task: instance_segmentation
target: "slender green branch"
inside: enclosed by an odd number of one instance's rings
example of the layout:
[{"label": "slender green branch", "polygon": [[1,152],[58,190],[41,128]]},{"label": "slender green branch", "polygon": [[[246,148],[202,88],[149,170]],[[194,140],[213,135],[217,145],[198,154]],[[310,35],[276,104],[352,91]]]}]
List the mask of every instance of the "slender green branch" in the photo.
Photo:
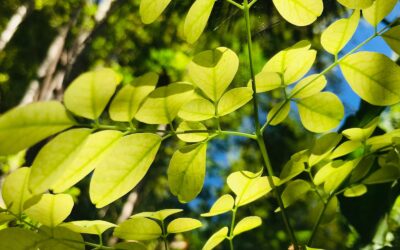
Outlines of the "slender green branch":
[{"label": "slender green branch", "polygon": [[229,240],[230,248],[230,250],[234,250],[233,239],[234,235],[233,234],[235,225],[236,215],[238,207],[237,208],[236,204],[232,211],[232,215],[230,228],[228,240]]},{"label": "slender green branch", "polygon": [[243,6],[242,5],[238,3],[233,0],[226,0],[227,2],[237,7],[238,7],[238,8],[243,10]]},{"label": "slender green branch", "polygon": [[251,1],[248,5],[249,9],[250,8],[259,0],[255,0]]},{"label": "slender green branch", "polygon": [[169,250],[169,247],[167,239],[168,234],[165,228],[165,226],[164,221],[161,221],[162,235],[162,237],[161,237],[163,241],[165,250]]},{"label": "slender green branch", "polygon": [[311,235],[307,243],[307,246],[311,247],[316,234],[321,223],[326,210],[328,206],[330,201],[333,196],[330,196],[327,201],[323,203],[323,208],[317,219],[315,224],[314,225]]}]

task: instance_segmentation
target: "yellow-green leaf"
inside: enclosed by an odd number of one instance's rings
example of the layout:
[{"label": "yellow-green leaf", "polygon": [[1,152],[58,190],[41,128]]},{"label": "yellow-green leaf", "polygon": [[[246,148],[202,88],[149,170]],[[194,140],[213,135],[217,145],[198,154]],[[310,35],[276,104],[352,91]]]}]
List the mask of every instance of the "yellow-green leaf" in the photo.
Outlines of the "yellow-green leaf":
[{"label": "yellow-green leaf", "polygon": [[222,96],[218,103],[218,114],[219,116],[223,116],[233,112],[243,106],[247,103],[252,99],[253,92],[250,88],[244,87],[240,87],[242,88],[235,88],[228,91]]},{"label": "yellow-green leaf", "polygon": [[[271,188],[269,184],[268,179],[265,175],[264,177],[259,176],[259,173],[254,173],[247,171],[238,171],[229,175],[227,179],[227,183],[229,187],[237,196],[235,202],[237,206],[242,206],[252,202],[260,198],[270,192]],[[273,176],[274,183],[279,183],[279,179]]]},{"label": "yellow-green leaf", "polygon": [[208,130],[206,126],[199,122],[191,122],[183,121],[178,127],[176,131],[177,133],[178,131],[177,137],[183,141],[188,142],[199,142],[203,141],[207,139],[209,134],[206,132],[186,133],[182,133],[180,134],[179,132],[191,131],[195,130],[204,131]]},{"label": "yellow-green leaf", "polygon": [[0,230],[0,249],[9,250],[24,250],[37,249],[37,242],[39,241],[40,237],[32,231],[26,229],[14,227],[9,227],[11,228],[7,228]]},{"label": "yellow-green leaf", "polygon": [[360,141],[362,142],[367,140],[372,134],[376,128],[379,122],[379,117],[377,117],[374,119],[365,126],[362,128],[353,128],[347,129],[343,131],[342,132],[343,135],[350,140],[355,141]]},{"label": "yellow-green leaf", "polygon": [[295,180],[289,183],[284,190],[281,195],[284,206],[284,207],[288,207],[300,199],[303,198],[306,193],[311,190],[311,185],[307,182],[303,180],[299,179],[300,180]]},{"label": "yellow-green leaf", "polygon": [[45,226],[41,226],[39,232],[38,230],[40,239],[38,242],[38,248],[41,250],[85,250],[85,245],[83,239],[81,235],[70,230],[66,228],[60,227],[50,228]]},{"label": "yellow-green leaf", "polygon": [[158,74],[150,72],[139,77],[131,84],[125,85],[117,94],[111,103],[109,110],[110,118],[115,121],[128,122],[132,120],[139,109],[140,105],[147,96],[154,90],[156,85],[158,81]]},{"label": "yellow-green leaf", "polygon": [[182,209],[164,209],[162,210],[161,210],[153,212],[143,212],[136,214],[132,215],[131,218],[138,217],[144,217],[151,218],[156,220],[163,221],[168,217],[175,214],[179,213],[183,211]]},{"label": "yellow-green leaf", "polygon": [[155,21],[162,13],[172,0],[141,0],[140,5],[139,11],[141,18],[142,22],[146,24],[149,24]]},{"label": "yellow-green leaf", "polygon": [[242,220],[238,222],[233,231],[233,236],[236,236],[244,232],[249,231],[257,227],[261,226],[262,222],[262,220],[260,217],[256,216],[249,216],[242,219]]},{"label": "yellow-green leaf", "polygon": [[398,2],[398,0],[375,0],[371,6],[362,10],[364,18],[366,19],[368,23],[375,27],[390,13]]},{"label": "yellow-green leaf", "polygon": [[[256,92],[259,93],[265,92],[276,89],[282,86],[283,85],[281,75],[275,72],[262,71],[255,76],[256,84]],[[248,84],[248,87],[251,88],[252,84],[251,79]]]},{"label": "yellow-green leaf", "polygon": [[352,186],[346,189],[344,193],[344,196],[349,197],[358,197],[364,195],[367,191],[367,187],[365,185],[361,184],[353,186]]},{"label": "yellow-green leaf", "polygon": [[206,155],[207,143],[201,143],[183,147],[176,151],[172,157],[168,169],[168,180],[170,189],[173,194],[176,195],[181,202],[188,202],[195,198],[200,192],[203,186],[205,176],[206,162]]},{"label": "yellow-green leaf", "polygon": [[293,94],[292,98],[304,98],[309,97],[322,91],[325,87],[327,83],[327,81],[324,75],[314,74],[312,74],[299,81],[297,85],[292,89],[291,94]]},{"label": "yellow-green leaf", "polygon": [[360,17],[360,10],[354,10],[353,14],[349,18],[345,18],[338,20],[333,23],[326,29],[324,31],[321,36],[321,43],[324,49],[331,54],[336,55],[341,51],[350,40],[353,36],[358,26]]},{"label": "yellow-green leaf", "polygon": [[130,241],[128,242],[121,242],[117,244],[114,246],[116,249],[125,250],[148,250],[148,247],[144,244],[140,242],[136,241]]},{"label": "yellow-green leaf", "polygon": [[17,214],[21,214],[24,210],[24,203],[34,195],[28,190],[28,182],[31,168],[24,167],[19,169],[18,169],[6,177],[3,184],[1,191],[3,200],[7,207],[12,213]]},{"label": "yellow-green leaf", "polygon": [[136,114],[135,118],[140,121],[149,124],[168,124],[175,119],[176,116],[183,105],[190,101],[193,95],[193,86],[187,83],[174,83],[167,86],[160,87],[154,90],[143,103]]},{"label": "yellow-green leaf", "polygon": [[274,126],[277,125],[286,119],[286,118],[289,114],[290,110],[290,102],[286,101],[282,101],[274,106],[270,111],[267,116],[267,120],[269,123],[269,124]]},{"label": "yellow-green leaf", "polygon": [[359,52],[349,56],[343,60],[340,64],[342,70],[345,78],[348,82],[353,90],[364,100],[374,105],[381,106],[386,106],[395,104],[400,102],[400,67],[389,58],[382,54],[374,52]]},{"label": "yellow-green leaf", "polygon": [[348,8],[355,9],[363,9],[371,6],[375,0],[337,0],[339,3]]},{"label": "yellow-green leaf", "polygon": [[90,185],[89,191],[92,202],[99,208],[104,207],[127,193],[137,185],[147,172],[156,155],[161,142],[161,137],[154,134],[142,133],[144,134],[134,134],[123,137],[108,150],[103,157],[103,160],[97,164]]},{"label": "yellow-green leaf", "polygon": [[6,213],[0,213],[0,226],[11,221],[16,219],[17,218],[13,215]]},{"label": "yellow-green leaf", "polygon": [[25,106],[15,108],[0,116],[0,155],[5,155],[14,154],[35,144],[51,135],[55,134],[68,128],[74,125],[74,121],[68,116],[66,110],[61,103],[53,101],[48,102],[41,102],[29,104]]},{"label": "yellow-green leaf", "polygon": [[272,0],[279,13],[289,22],[297,26],[304,26],[308,25],[312,23],[322,14],[323,8],[323,0]]},{"label": "yellow-green leaf", "polygon": [[193,4],[189,10],[185,19],[184,26],[184,37],[187,42],[192,44],[196,42],[203,32],[207,24],[209,18],[211,14],[215,1],[216,0],[196,0]]},{"label": "yellow-green leaf", "polygon": [[386,43],[390,46],[392,50],[398,54],[400,54],[400,25],[398,25],[393,27],[384,33],[382,36]]},{"label": "yellow-green leaf", "polygon": [[114,93],[117,86],[123,78],[113,70],[108,68],[104,68],[99,70],[88,72],[81,75],[71,83],[64,93],[64,100],[65,106],[76,115],[90,119],[97,119],[102,113]]},{"label": "yellow-green leaf", "polygon": [[280,176],[280,180],[281,178],[279,185],[281,185],[290,180],[304,171],[305,169],[306,164],[308,160],[308,150],[303,150],[291,156],[291,158],[285,165],[282,170]]},{"label": "yellow-green leaf", "polygon": [[190,218],[179,218],[172,221],[168,224],[167,231],[169,233],[180,233],[189,231],[193,230],[202,226],[202,223],[198,220]]},{"label": "yellow-green leaf", "polygon": [[162,232],[161,227],[154,221],[150,219],[142,217],[137,218],[132,218],[124,222],[117,227],[114,231],[114,236],[127,240],[139,240],[137,241],[146,240],[150,240],[157,239],[161,236]]},{"label": "yellow-green leaf", "polygon": [[364,184],[377,184],[389,182],[392,182],[400,178],[400,170],[398,166],[395,166],[389,165],[379,169],[373,173],[364,180],[363,181]]},{"label": "yellow-green leaf", "polygon": [[239,60],[236,54],[230,49],[224,47],[220,47],[213,50],[204,51],[197,54],[189,64],[188,71],[189,76],[197,87],[201,89],[204,94],[210,98],[214,102],[218,101],[232,81],[238,69],[239,64]]},{"label": "yellow-green leaf", "polygon": [[362,146],[362,143],[358,141],[347,141],[343,143],[336,148],[334,150],[329,157],[330,159],[334,159],[348,154],[355,151],[357,149],[361,146]]},{"label": "yellow-green leaf", "polygon": [[67,218],[71,212],[74,205],[73,199],[70,195],[66,194],[55,194],[57,195],[49,194],[43,194],[40,198],[38,202],[26,209],[25,213],[32,219],[46,226],[53,227],[57,226]]},{"label": "yellow-green leaf", "polygon": [[296,101],[297,103],[301,121],[305,128],[313,132],[319,133],[328,131],[338,126],[340,122],[344,116],[344,107],[342,103],[338,97],[332,93],[328,92],[321,92],[306,98],[302,99]]},{"label": "yellow-green leaf", "polygon": [[228,231],[228,227],[224,227],[222,228],[211,236],[207,241],[203,247],[202,250],[211,250],[215,248],[217,246],[223,241],[227,238]]},{"label": "yellow-green leaf", "polygon": [[334,148],[338,145],[342,138],[342,135],[334,132],[332,132],[324,135],[317,139],[314,144],[311,153],[309,157],[308,163],[310,167],[315,165],[317,164],[328,157]]},{"label": "yellow-green leaf", "polygon": [[209,212],[201,214],[201,216],[205,217],[209,217],[225,213],[232,210],[232,209],[234,205],[234,199],[231,195],[227,194],[225,194],[215,201],[215,202],[212,206]]},{"label": "yellow-green leaf", "polygon": [[190,121],[202,121],[210,119],[214,117],[215,113],[215,108],[213,104],[209,101],[207,99],[201,98],[196,98],[189,102],[184,105],[180,110],[178,114],[179,117],[185,120]]},{"label": "yellow-green leaf", "polygon": [[[54,183],[49,187],[56,193],[64,192],[90,173],[102,159],[102,158],[114,144],[116,144],[122,136],[122,132],[110,130],[105,130],[89,135],[70,155],[66,157],[62,164],[56,167],[61,173],[59,177],[55,179]],[[52,160],[48,159],[47,165]],[[49,157],[52,157],[50,153]]]},{"label": "yellow-green leaf", "polygon": [[106,221],[98,220],[95,220],[91,221],[73,221],[65,223],[63,223],[59,226],[67,228],[72,231],[75,232],[85,234],[90,234],[99,235],[101,234],[108,229],[118,226],[114,224]]}]

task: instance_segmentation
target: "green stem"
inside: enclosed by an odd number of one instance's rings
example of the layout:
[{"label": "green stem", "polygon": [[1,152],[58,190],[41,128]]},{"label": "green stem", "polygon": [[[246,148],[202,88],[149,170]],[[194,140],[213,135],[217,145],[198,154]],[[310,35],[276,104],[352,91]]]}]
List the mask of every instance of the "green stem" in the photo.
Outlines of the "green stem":
[{"label": "green stem", "polygon": [[310,237],[307,243],[308,248],[309,247],[312,247],[312,244],[319,227],[321,223],[325,212],[327,208],[331,198],[333,197],[331,195],[325,203],[324,201],[323,208],[317,219],[316,223],[315,223]]},{"label": "green stem", "polygon": [[165,226],[164,221],[161,221],[162,235],[162,237],[161,237],[163,241],[165,250],[169,250],[169,247],[167,239],[168,234],[165,228]]},{"label": "green stem", "polygon": [[234,237],[233,233],[235,225],[236,215],[238,207],[236,206],[235,206],[232,211],[232,216],[230,228],[228,240],[229,240],[230,248],[230,250],[234,250],[233,239],[233,235]]},{"label": "green stem", "polygon": [[267,178],[270,186],[272,190],[274,190],[277,201],[281,210],[281,214],[286,228],[286,230],[295,249],[298,249],[296,235],[295,237],[294,231],[290,223],[285,209],[281,197],[279,190],[277,189],[272,177],[274,173],[263,137],[259,118],[258,105],[256,83],[254,67],[253,63],[252,50],[252,41],[250,19],[250,8],[248,0],[243,0],[243,11],[246,24],[248,51],[249,62],[251,77],[251,84],[253,91],[253,97],[254,121],[256,132],[256,136],[257,142],[261,152],[264,164],[263,164],[266,169],[268,174]]},{"label": "green stem", "polygon": [[226,0],[227,2],[239,8],[239,9],[243,9],[243,6],[241,4],[237,3],[233,0]]}]

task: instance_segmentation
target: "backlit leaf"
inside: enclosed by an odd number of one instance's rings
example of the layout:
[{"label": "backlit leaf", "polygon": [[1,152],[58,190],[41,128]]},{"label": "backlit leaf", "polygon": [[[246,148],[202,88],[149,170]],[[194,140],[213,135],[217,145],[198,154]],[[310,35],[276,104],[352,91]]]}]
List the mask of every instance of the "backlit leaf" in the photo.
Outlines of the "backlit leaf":
[{"label": "backlit leaf", "polygon": [[342,103],[338,97],[332,93],[328,92],[321,92],[306,98],[302,99],[296,101],[297,103],[300,116],[302,123],[306,129],[310,130],[310,131],[319,133],[328,131],[338,126],[340,122],[344,116],[344,107]]},{"label": "backlit leaf", "polygon": [[213,104],[209,101],[207,99],[201,98],[196,98],[185,104],[180,110],[178,114],[179,117],[185,120],[190,121],[202,121],[210,119],[214,117],[215,113],[215,108]]},{"label": "backlit leaf", "polygon": [[273,0],[274,5],[282,16],[289,22],[295,25],[300,26],[304,26],[308,25],[312,23],[322,14],[323,8],[323,0]]},{"label": "backlit leaf", "polygon": [[138,217],[144,217],[151,218],[156,220],[163,221],[168,217],[175,214],[179,213],[183,211],[182,209],[164,209],[162,210],[161,210],[153,212],[143,212],[136,214],[132,215],[131,218]]},{"label": "backlit leaf", "polygon": [[189,64],[188,71],[189,76],[197,87],[201,89],[203,93],[215,102],[219,100],[234,78],[239,66],[239,60],[236,54],[230,49],[224,47],[220,47],[213,50],[204,51],[197,54]]},{"label": "backlit leaf", "polygon": [[348,82],[353,90],[364,100],[374,105],[381,106],[386,106],[395,104],[400,102],[400,67],[394,63],[391,59],[384,55],[374,52],[359,52],[346,57],[340,64],[341,68],[345,78]]},{"label": "backlit leaf", "polygon": [[237,224],[234,229],[233,234],[235,236],[236,236],[244,232],[249,231],[257,227],[261,226],[262,222],[262,220],[260,217],[256,216],[250,216],[244,218],[240,221]]},{"label": "backlit leaf", "polygon": [[193,88],[191,84],[181,82],[183,83],[174,83],[167,86],[160,87],[154,90],[143,103],[136,114],[135,118],[140,121],[149,124],[167,124],[174,120],[180,109],[183,105],[191,100],[193,93]]},{"label": "backlit leaf", "polygon": [[290,160],[286,163],[281,172],[280,177],[281,180],[279,184],[280,185],[290,180],[304,171],[305,169],[306,164],[308,160],[308,150],[303,150],[293,155]]},{"label": "backlit leaf", "polygon": [[121,80],[121,76],[111,69],[107,68],[89,72],[88,72],[81,75],[72,82],[65,91],[64,98],[65,106],[76,115],[90,119],[97,119],[102,113],[114,93],[117,86]]},{"label": "backlit leaf", "polygon": [[232,210],[232,209],[234,205],[234,199],[231,195],[227,194],[225,194],[215,201],[215,202],[212,206],[209,212],[201,214],[201,216],[205,217],[209,217],[225,213]]},{"label": "backlit leaf", "polygon": [[371,6],[362,10],[364,18],[366,19],[368,23],[375,27],[390,13],[397,3],[399,1],[395,0],[375,0]]},{"label": "backlit leaf", "polygon": [[85,250],[85,245],[82,236],[79,234],[69,230],[69,229],[61,227],[50,228],[45,226],[41,226],[39,232],[40,240],[38,244],[40,250]]},{"label": "backlit leaf", "polygon": [[5,213],[0,213],[0,226],[11,221],[16,219],[17,218],[13,215]]},{"label": "backlit leaf", "polygon": [[363,182],[365,184],[377,184],[395,181],[396,180],[400,178],[400,170],[398,166],[393,166],[389,165],[379,169],[366,178]]},{"label": "backlit leaf", "polygon": [[387,31],[382,35],[383,38],[386,42],[391,48],[394,51],[398,54],[400,54],[400,25],[398,25],[393,27]]},{"label": "backlit leaf", "polygon": [[94,172],[90,185],[89,191],[92,202],[99,208],[104,207],[127,193],[134,188],[145,175],[147,172],[156,155],[161,142],[161,137],[154,134],[142,133],[144,134],[134,134],[126,136],[122,138],[110,148],[104,156],[102,161],[98,163]]},{"label": "backlit leaf", "polygon": [[0,230],[0,249],[4,249],[15,250],[36,249],[37,247],[37,242],[39,241],[40,237],[32,231],[26,229],[14,227],[9,227],[11,228],[7,228]]},{"label": "backlit leaf", "polygon": [[380,120],[379,117],[377,117],[374,119],[362,128],[352,128],[342,131],[342,134],[350,140],[355,141],[366,141],[372,134],[375,130]]},{"label": "backlit leaf", "polygon": [[116,249],[125,250],[148,250],[147,246],[144,244],[140,242],[136,241],[130,241],[128,242],[121,242],[117,244],[114,246]]},{"label": "backlit leaf", "polygon": [[[278,73],[274,72],[262,71],[255,76],[257,93],[267,92],[268,91],[276,89],[282,86],[283,85],[281,76]],[[251,79],[248,84],[248,87],[251,88],[252,84]]]},{"label": "backlit leaf", "polygon": [[184,37],[187,42],[192,44],[197,41],[203,32],[206,26],[214,5],[215,0],[196,0],[193,4],[189,10],[185,19],[184,26]]},{"label": "backlit leaf", "polygon": [[324,135],[317,139],[314,144],[312,148],[310,157],[309,158],[309,165],[312,166],[316,165],[318,163],[329,156],[332,151],[338,144],[341,140],[342,139],[342,135],[335,132],[331,132]]},{"label": "backlit leaf", "polygon": [[252,99],[253,92],[250,88],[244,87],[240,87],[242,88],[235,88],[228,91],[222,96],[218,103],[218,114],[219,116],[223,116],[233,112],[243,106],[247,103]]},{"label": "backlit leaf", "polygon": [[374,1],[375,0],[337,0],[339,3],[348,8],[355,9],[363,9],[368,7],[372,5]]},{"label": "backlit leaf", "polygon": [[344,193],[344,196],[349,197],[358,197],[364,195],[367,191],[367,187],[365,185],[361,184],[353,186],[352,186],[346,189]]},{"label": "backlit leaf", "polygon": [[157,239],[161,236],[162,232],[161,228],[156,222],[152,220],[147,218],[140,217],[138,218],[132,218],[120,224],[114,231],[114,236],[127,240],[150,240]]},{"label": "backlit leaf", "polygon": [[267,117],[267,121],[269,121],[270,125],[274,125],[273,126],[277,125],[286,119],[289,114],[290,110],[290,102],[286,101],[282,101],[274,106],[268,113]]},{"label": "backlit leaf", "polygon": [[325,87],[327,83],[325,76],[317,74],[313,74],[308,76],[303,79],[292,89],[291,93],[293,93],[292,99],[293,98],[304,98],[309,97],[322,91]]},{"label": "backlit leaf", "polygon": [[324,49],[333,55],[337,55],[345,46],[350,40],[353,36],[358,26],[359,21],[360,17],[360,10],[355,10],[353,14],[349,18],[345,18],[338,20],[333,23],[326,29],[324,31],[321,36],[321,43]]},{"label": "backlit leaf", "polygon": [[86,234],[90,234],[99,235],[103,233],[105,231],[110,228],[112,228],[118,226],[114,224],[106,221],[96,220],[92,220],[94,221],[73,221],[65,223],[63,223],[59,226],[67,228],[72,231],[74,232]]},{"label": "backlit leaf", "polygon": [[53,227],[57,226],[67,218],[71,212],[74,205],[73,199],[70,195],[66,194],[55,194],[57,195],[49,194],[43,194],[40,198],[38,202],[28,208],[25,212],[30,218],[46,226]]},{"label": "backlit leaf", "polygon": [[126,84],[117,94],[111,103],[109,111],[110,118],[115,121],[129,122],[133,119],[139,108],[144,99],[153,91],[158,81],[158,75],[155,73],[148,73],[138,78],[131,84]]},{"label": "backlit leaf", "polygon": [[207,143],[201,143],[184,147],[176,151],[172,157],[168,169],[168,180],[170,189],[173,194],[176,195],[181,202],[188,202],[195,198],[200,192],[203,186],[205,176],[206,164],[206,155]]},{"label": "backlit leaf", "polygon": [[348,154],[354,151],[360,147],[361,145],[362,147],[362,143],[358,141],[347,141],[343,143],[336,148],[334,150],[330,156],[329,157],[330,159],[334,159]]},{"label": "backlit leaf", "polygon": [[193,230],[202,226],[202,223],[198,220],[190,218],[177,218],[169,223],[167,228],[167,232],[170,233],[180,233],[189,231]]},{"label": "backlit leaf", "polygon": [[191,133],[185,133],[179,134],[179,132],[182,132],[195,130],[206,131],[207,127],[201,123],[199,122],[191,122],[183,121],[178,127],[176,131],[177,133],[178,131],[177,137],[183,141],[188,142],[200,142],[205,140],[209,137],[207,132]]},{"label": "backlit leaf", "polygon": [[281,195],[284,206],[284,207],[288,207],[303,197],[307,192],[311,190],[311,186],[308,182],[298,179],[300,180],[296,180],[289,183],[284,190]]},{"label": "backlit leaf", "polygon": [[224,227],[222,228],[211,236],[207,241],[203,247],[202,250],[211,250],[215,248],[217,246],[223,241],[227,238],[228,231],[228,227]]},{"label": "backlit leaf", "polygon": [[172,0],[141,0],[140,5],[139,11],[141,18],[142,22],[146,24],[149,24],[155,21],[162,13],[171,1]]},{"label": "backlit leaf", "polygon": [[25,106],[15,108],[0,116],[0,155],[6,155],[18,153],[20,151],[29,147],[50,136],[66,129],[74,125],[74,121],[68,116],[66,111],[62,104],[54,101],[48,102],[41,102],[29,104]]},{"label": "backlit leaf", "polygon": [[24,203],[34,195],[28,190],[28,182],[31,168],[24,167],[19,169],[18,169],[6,177],[3,184],[1,191],[4,202],[9,210],[13,213],[19,215],[24,211]]}]

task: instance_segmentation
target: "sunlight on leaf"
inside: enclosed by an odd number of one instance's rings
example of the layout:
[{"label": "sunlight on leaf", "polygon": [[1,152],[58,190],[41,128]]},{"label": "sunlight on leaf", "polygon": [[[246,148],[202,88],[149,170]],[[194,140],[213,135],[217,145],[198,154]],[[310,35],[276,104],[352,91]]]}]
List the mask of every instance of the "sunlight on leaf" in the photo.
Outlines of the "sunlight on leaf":
[{"label": "sunlight on leaf", "polygon": [[215,201],[215,202],[212,206],[209,212],[201,214],[201,216],[206,217],[210,217],[225,213],[232,210],[232,209],[234,205],[234,199],[231,195],[227,194],[225,194]]}]

